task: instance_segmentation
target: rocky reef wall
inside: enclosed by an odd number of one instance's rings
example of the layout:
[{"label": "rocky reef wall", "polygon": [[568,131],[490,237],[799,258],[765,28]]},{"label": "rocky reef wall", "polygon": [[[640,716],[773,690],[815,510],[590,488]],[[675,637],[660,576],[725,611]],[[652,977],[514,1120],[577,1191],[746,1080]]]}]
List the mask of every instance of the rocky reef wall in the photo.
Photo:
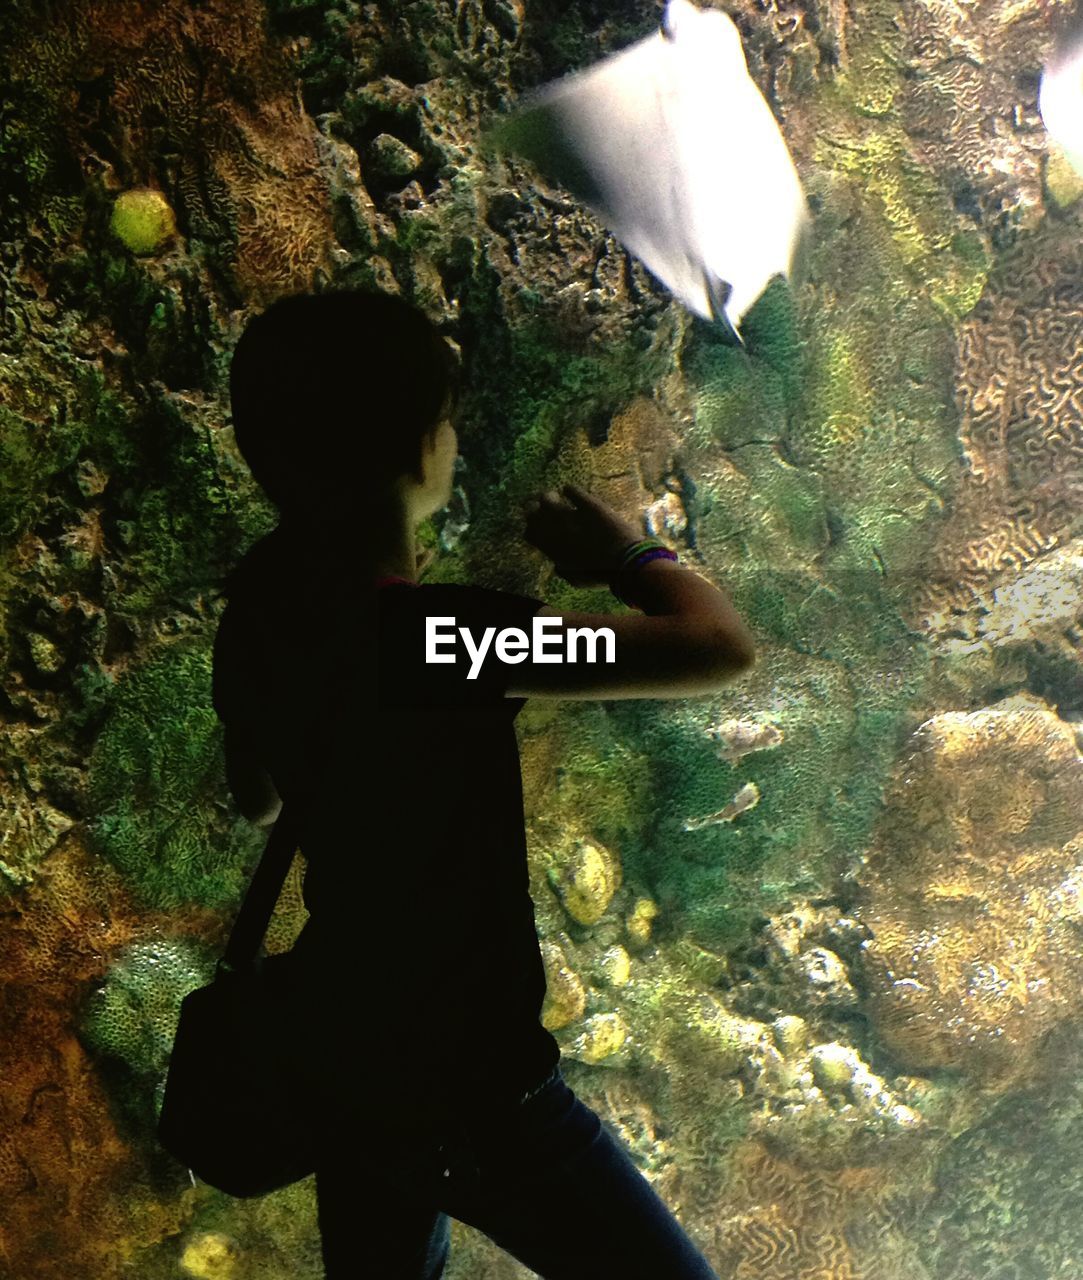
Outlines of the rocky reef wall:
[{"label": "rocky reef wall", "polygon": [[[657,6],[573,0],[9,0],[0,16],[4,85],[0,139],[0,855],[0,1269],[18,1278],[318,1277],[312,1184],[242,1204],[195,1186],[155,1146],[152,1128],[180,998],[208,977],[262,840],[231,805],[210,692],[210,654],[224,574],[275,519],[232,440],[225,376],[232,347],[250,313],[294,289],[357,285],[399,292],[424,308],[464,353],[466,460],[451,507],[424,527],[431,577],[540,593],[556,608],[613,609],[608,593],[570,589],[517,537],[520,503],[538,490],[572,480],[598,493],[730,590],[755,631],[761,658],[750,674],[711,699],[527,705],[519,717],[534,895],[550,987],[543,1019],[562,1043],[568,1080],[627,1147],[722,1275],[737,1280],[1051,1280],[1080,1266],[1078,1088],[1083,850],[1083,363],[1082,184],[1046,137],[1037,113],[1038,73],[1067,3],[1005,0],[724,0],[794,154],[813,212],[812,248],[801,280],[773,284],[747,319],[741,352],[682,310],[581,206],[516,162],[482,160],[479,129],[526,90],[649,34]],[[481,1236],[456,1223],[450,1277],[491,1280],[527,1274]],[[296,864],[278,906],[268,945],[286,950],[304,921]]]}]

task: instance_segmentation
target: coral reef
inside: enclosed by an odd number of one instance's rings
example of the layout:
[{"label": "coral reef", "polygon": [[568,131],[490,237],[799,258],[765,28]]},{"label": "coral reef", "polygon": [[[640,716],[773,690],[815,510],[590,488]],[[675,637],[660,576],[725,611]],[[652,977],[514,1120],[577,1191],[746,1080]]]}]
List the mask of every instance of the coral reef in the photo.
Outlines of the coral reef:
[{"label": "coral reef", "polygon": [[82,1032],[91,1050],[122,1059],[140,1073],[160,1075],[165,1071],[183,997],[212,978],[206,957],[197,957],[186,944],[169,942],[137,943],[118,956],[104,986],[96,989],[84,1014]]},{"label": "coral reef", "polygon": [[581,839],[576,841],[568,857],[551,871],[551,882],[571,918],[584,926],[594,924],[605,914],[614,894],[621,884],[621,869],[610,853],[597,843]]},{"label": "coral reef", "polygon": [[753,1139],[744,1146],[733,1163],[724,1205],[713,1231],[717,1256],[728,1260],[733,1280],[786,1280],[797,1275],[851,1278],[855,1280],[931,1280],[907,1234],[919,1220],[929,1193],[928,1172],[919,1161],[891,1176],[876,1166],[821,1171],[798,1166]]},{"label": "coral reef", "polygon": [[[569,587],[518,534],[523,499],[568,479],[588,487],[727,590],[755,632],[760,660],[742,680],[702,699],[529,702],[518,717],[535,904],[549,989],[542,1019],[560,1041],[568,1080],[619,1137],[722,1275],[897,1280],[1069,1274],[1079,1254],[1075,1084],[1083,720],[1079,377],[1083,201],[1037,119],[1037,74],[1069,1],[727,0],[756,78],[782,123],[810,198],[815,235],[794,281],[776,280],[746,318],[740,350],[691,317],[567,194],[479,145],[485,123],[528,89],[621,48],[657,25],[656,7],[470,0],[448,7],[269,0],[206,4],[12,0],[0,13],[5,98],[0,110],[0,775],[0,936],[6,995],[0,1038],[0,1259],[18,1277],[319,1276],[312,1183],[242,1206],[194,1187],[152,1144],[148,1119],[179,997],[211,961],[263,840],[230,806],[208,680],[222,575],[275,518],[240,460],[228,421],[227,359],[248,315],[285,291],[353,284],[416,300],[462,350],[464,460],[451,506],[423,526],[427,579],[533,591],[558,609],[618,609],[608,591]],[[523,1274],[491,1241],[456,1223],[450,1280]],[[270,952],[287,951],[304,920],[296,862],[266,938]]]},{"label": "coral reef", "polygon": [[172,208],[162,194],[152,189],[124,191],[117,197],[109,227],[125,246],[137,254],[152,254],[158,252],[176,233],[176,223]]},{"label": "coral reef", "polygon": [[94,851],[115,864],[150,906],[166,907],[197,903],[214,907],[238,902],[244,880],[241,860],[252,855],[258,844],[259,834],[242,821],[228,825],[204,800],[210,790],[221,790],[224,769],[222,729],[210,704],[211,661],[206,649],[177,646],[143,669],[130,674],[117,694],[90,759],[89,796],[93,812],[89,830]]},{"label": "coral reef", "polygon": [[1074,1072],[1064,1075],[1063,1066],[1066,1060],[1078,1061],[1080,1047],[1077,1029],[1065,1028],[1067,1035],[1056,1034],[1048,1046],[1051,1071],[1021,1093],[1005,1096],[988,1116],[957,1139],[936,1169],[934,1190],[914,1238],[929,1275],[946,1280],[969,1280],[974,1275],[1043,1277],[1070,1272],[1082,1244],[1079,1214],[1080,1172],[1076,1151],[1083,1099]]},{"label": "coral reef", "polygon": [[1075,353],[1083,337],[1083,288],[1079,283],[1083,254],[1076,231],[1054,223],[1023,239],[1003,256],[979,305],[964,323],[958,348],[956,380],[966,471],[932,565],[928,589],[918,598],[927,626],[950,631],[953,609],[970,603],[975,593],[1002,580],[1005,572],[1024,567],[1079,531],[1080,472],[1083,467],[1083,421],[1080,398],[1083,385]]},{"label": "coral reef", "polygon": [[1078,865],[1083,846],[1083,763],[1073,731],[1039,700],[1018,695],[979,711],[943,713],[925,722],[913,735],[885,798],[885,808],[864,867],[859,872],[855,916],[873,935],[862,947],[868,1012],[877,1034],[898,1061],[916,1072],[950,1068],[994,1090],[1027,1085],[1045,1051],[1046,1038],[1058,1025],[1078,1018],[1083,961],[1079,953]]}]

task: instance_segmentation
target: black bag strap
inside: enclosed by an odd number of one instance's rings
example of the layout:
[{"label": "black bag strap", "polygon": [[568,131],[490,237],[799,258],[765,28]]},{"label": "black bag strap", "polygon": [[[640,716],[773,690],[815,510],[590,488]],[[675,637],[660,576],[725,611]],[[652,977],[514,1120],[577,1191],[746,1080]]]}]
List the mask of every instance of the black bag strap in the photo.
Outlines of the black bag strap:
[{"label": "black bag strap", "polygon": [[218,973],[231,972],[248,967],[255,960],[299,842],[299,835],[292,807],[283,804],[235,921],[226,947],[217,967]]}]

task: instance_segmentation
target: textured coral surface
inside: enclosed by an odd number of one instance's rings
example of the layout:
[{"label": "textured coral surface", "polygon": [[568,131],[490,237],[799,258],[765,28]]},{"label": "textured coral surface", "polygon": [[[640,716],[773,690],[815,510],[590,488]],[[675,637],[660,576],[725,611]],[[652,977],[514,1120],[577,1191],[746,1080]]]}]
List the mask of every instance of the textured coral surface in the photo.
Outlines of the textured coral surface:
[{"label": "textured coral surface", "polygon": [[[584,484],[731,592],[757,637],[759,663],[739,681],[701,699],[527,702],[519,718],[532,891],[549,986],[542,1020],[561,1043],[566,1079],[626,1148],[719,1272],[736,1280],[1048,1280],[1080,1272],[1078,1120],[1083,682],[1082,183],[1046,138],[1036,109],[1039,74],[1069,0],[715,0],[739,25],[751,72],[781,122],[809,196],[814,230],[800,276],[773,283],[745,320],[742,350],[682,310],[587,210],[524,164],[482,150],[483,129],[525,91],[649,35],[659,16],[653,1],[481,0],[11,0],[0,9],[0,819],[0,1271],[22,1280],[313,1279],[321,1274],[312,1178],[256,1201],[234,1201],[193,1180],[154,1143],[154,1122],[180,999],[208,978],[263,840],[230,800],[208,678],[223,575],[274,520],[237,451],[228,416],[228,356],[250,313],[291,290],[352,285],[403,293],[462,349],[464,462],[451,504],[420,529],[430,578],[532,591],[557,608],[619,610],[607,591],[570,588],[520,537],[522,500],[565,480]],[[450,1280],[510,1280],[528,1273],[481,1234],[455,1222]],[[286,952],[304,923],[298,857],[281,895],[266,946]],[[500,1053],[478,1017],[478,1053]]]},{"label": "textured coral surface", "polygon": [[873,934],[865,949],[867,1011],[882,1042],[911,1071],[950,1068],[999,1087],[1031,1080],[1054,1027],[1077,1020],[1083,961],[1080,945],[1083,833],[1083,764],[1073,730],[1038,700],[1016,696],[974,713],[950,712],[933,717],[916,730],[889,788],[854,914]]}]

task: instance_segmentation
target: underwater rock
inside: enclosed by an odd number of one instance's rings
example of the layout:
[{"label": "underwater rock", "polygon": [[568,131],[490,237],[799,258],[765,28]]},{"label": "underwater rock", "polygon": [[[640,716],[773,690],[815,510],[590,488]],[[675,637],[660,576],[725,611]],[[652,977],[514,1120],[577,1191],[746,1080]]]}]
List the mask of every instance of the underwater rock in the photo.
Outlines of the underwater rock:
[{"label": "underwater rock", "polygon": [[788,1059],[773,1046],[761,1047],[761,1063],[764,1081],[781,1095],[800,1087],[804,1075],[798,1062]]},{"label": "underwater rock", "polygon": [[783,1053],[791,1053],[801,1050],[807,1045],[809,1033],[808,1025],[805,1019],[797,1015],[784,1015],[775,1019],[771,1025],[776,1044]]},{"label": "underwater rock", "polygon": [[707,736],[719,744],[718,756],[732,764],[737,764],[745,755],[777,747],[784,739],[783,732],[772,724],[749,720],[730,718],[705,730]]},{"label": "underwater rock", "polygon": [[601,959],[600,968],[604,979],[610,986],[624,986],[630,979],[630,958],[624,946],[617,944],[607,949]]},{"label": "underwater rock", "polygon": [[368,152],[368,171],[383,180],[406,178],[412,175],[421,167],[422,157],[399,138],[383,132],[373,139]]},{"label": "underwater rock", "polygon": [[824,947],[813,947],[802,953],[795,961],[795,969],[805,977],[808,985],[808,997],[812,1008],[829,1007],[850,1007],[858,1003],[858,995],[851,984],[846,966],[835,953]]},{"label": "underwater rock", "polygon": [[180,1267],[185,1274],[197,1280],[230,1280],[234,1274],[241,1257],[241,1248],[236,1240],[222,1232],[202,1232],[186,1243],[180,1257]]},{"label": "underwater rock", "polygon": [[851,1085],[856,1077],[865,1069],[860,1057],[854,1049],[836,1042],[815,1045],[810,1052],[810,1061],[813,1075],[818,1085],[825,1090],[844,1089]]},{"label": "underwater rock", "polygon": [[554,1031],[581,1018],[586,1008],[586,990],[581,980],[569,964],[562,948],[549,941],[541,941],[540,948],[545,969],[547,989],[541,1015],[542,1024],[548,1031]]},{"label": "underwater rock", "polygon": [[1052,551],[976,595],[966,614],[955,614],[951,634],[946,634],[938,641],[944,652],[955,656],[994,648],[1005,653],[1037,649],[1068,663],[1078,662],[1079,646],[1078,622],[1083,616],[1083,539],[1075,539]]},{"label": "underwater rock", "polygon": [[[0,896],[10,887],[23,887],[33,883],[39,867],[74,825],[74,820],[69,814],[47,802],[39,779],[32,777],[29,785],[23,788],[8,783],[0,816]],[[12,762],[26,760],[30,751],[30,737],[9,728],[6,752],[0,758],[0,767],[8,767],[10,779],[20,778],[24,767],[21,763],[12,769]]]},{"label": "underwater rock", "polygon": [[800,1053],[812,1034],[810,1026],[818,1027],[818,1038],[831,1038],[823,1033],[833,1026],[832,1017],[849,1018],[860,1006],[861,996],[854,979],[862,957],[861,947],[869,930],[831,905],[817,906],[798,901],[791,909],[761,922],[757,931],[731,956],[727,976],[732,1001],[741,1013],[770,1022],[776,1045],[786,1054]]},{"label": "underwater rock", "polygon": [[810,908],[798,907],[793,910],[769,920],[763,930],[764,942],[769,959],[785,962],[796,958],[810,929],[817,921],[816,913]]},{"label": "underwater rock", "polygon": [[158,253],[177,232],[173,209],[162,193],[153,189],[146,188],[124,192],[117,199],[114,205],[110,223],[111,230],[133,253],[144,256]]},{"label": "underwater rock", "polygon": [[64,654],[50,638],[38,632],[30,632],[27,636],[27,642],[35,668],[42,674],[54,674],[61,669],[66,659]]},{"label": "underwater rock", "polygon": [[663,540],[673,541],[683,536],[687,529],[688,523],[687,513],[679,493],[670,490],[645,509],[644,518],[648,533]]},{"label": "underwater rock", "polygon": [[1065,887],[1083,860],[1083,766],[1073,730],[1039,699],[1017,695],[975,712],[948,712],[929,719],[914,733],[886,793],[884,810],[858,884],[854,915],[872,931],[861,949],[867,1012],[878,1035],[906,1069],[920,1071],[950,1067],[991,1088],[1002,1089],[1059,1065],[1040,1054],[1047,1033],[1083,1015],[1083,965],[1076,914],[1065,911]]},{"label": "underwater rock", "polygon": [[570,1056],[589,1064],[597,1064],[619,1053],[629,1038],[629,1028],[618,1013],[605,1013],[592,1016],[586,1021],[584,1031],[571,1047]]},{"label": "underwater rock", "polygon": [[579,838],[569,859],[550,872],[550,881],[568,914],[581,925],[592,925],[601,919],[622,882],[621,866],[609,851],[597,843]]},{"label": "underwater rock", "polygon": [[652,900],[647,898],[639,898],[634,905],[632,913],[625,922],[625,927],[629,938],[640,945],[646,945],[651,939],[653,921],[657,918],[660,912],[658,905]]},{"label": "underwater rock", "polygon": [[813,1160],[818,1167],[838,1167],[869,1162],[885,1162],[913,1136],[924,1136],[929,1129],[923,1117],[907,1104],[906,1095],[896,1092],[886,1081],[871,1071],[855,1048],[835,1040],[814,1045],[809,1051],[787,1059],[769,1045],[751,1064],[755,1095],[761,1104],[751,1117],[751,1131],[769,1136],[773,1144],[797,1158]]}]

